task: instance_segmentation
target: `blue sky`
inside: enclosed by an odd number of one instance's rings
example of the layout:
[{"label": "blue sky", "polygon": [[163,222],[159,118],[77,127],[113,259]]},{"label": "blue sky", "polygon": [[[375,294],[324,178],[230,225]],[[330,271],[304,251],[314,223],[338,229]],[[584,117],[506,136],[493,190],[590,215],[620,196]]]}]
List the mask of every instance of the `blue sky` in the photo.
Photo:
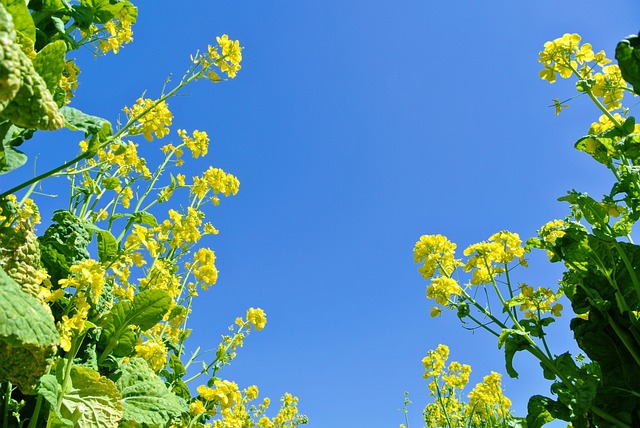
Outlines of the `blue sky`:
[{"label": "blue sky", "polygon": [[[134,42],[117,54],[94,60],[89,53],[75,53],[82,72],[74,107],[113,120],[140,95],[157,96],[167,75],[181,76],[191,54],[225,32],[244,46],[242,69],[235,80],[215,85],[200,81],[186,91],[191,95],[169,102],[175,117],[172,138],[178,128],[207,130],[212,139],[209,156],[193,170],[194,175],[213,163],[240,178],[240,193],[211,212],[211,220],[221,231],[213,245],[221,272],[218,284],[194,305],[192,346],[215,347],[227,327],[250,306],[264,308],[268,317],[267,329],[251,336],[232,365],[219,374],[244,386],[257,383],[262,395],[275,399],[288,390],[300,398],[300,410],[309,416],[311,428],[394,427],[404,421],[401,409],[404,391],[411,393],[410,426],[417,427],[429,394],[420,359],[441,342],[451,346],[451,358],[472,365],[472,385],[491,371],[504,372],[504,359],[491,336],[463,330],[453,313],[432,320],[423,282],[412,259],[413,244],[423,234],[444,233],[462,249],[504,228],[529,238],[544,222],[567,215],[567,207],[555,200],[572,187],[600,197],[612,183],[606,171],[572,146],[599,114],[584,98],[576,99],[559,118],[549,106],[552,99],[574,96],[573,82],[549,84],[539,79],[537,56],[545,41],[573,31],[612,57],[617,40],[639,30],[640,6],[635,1],[529,2],[495,1],[222,1],[202,0],[179,2],[139,0],[139,21],[134,28]],[[518,353],[515,362],[521,379],[503,381],[516,413],[524,415],[529,395],[549,393],[536,362]],[[77,147],[77,138],[32,140],[22,146],[41,172],[57,159],[69,159]],[[530,269],[518,271],[518,280],[537,285],[554,286],[562,271],[537,254]],[[555,354],[574,349],[565,321],[554,330]],[[1,187],[33,172],[33,164],[0,179]],[[141,152],[156,153],[155,143],[141,142]],[[53,193],[57,189],[45,183],[42,191]]]}]

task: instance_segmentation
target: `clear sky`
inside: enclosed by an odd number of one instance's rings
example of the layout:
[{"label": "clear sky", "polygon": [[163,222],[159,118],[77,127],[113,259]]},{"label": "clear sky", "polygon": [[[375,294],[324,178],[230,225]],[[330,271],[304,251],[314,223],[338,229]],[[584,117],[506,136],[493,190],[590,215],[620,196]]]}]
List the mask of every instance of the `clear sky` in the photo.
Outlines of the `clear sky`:
[{"label": "clear sky", "polygon": [[[404,390],[411,394],[410,427],[419,427],[428,392],[420,359],[442,342],[451,346],[451,358],[473,366],[471,385],[493,370],[504,373],[504,357],[491,336],[464,330],[453,313],[430,319],[424,281],[418,275],[411,252],[421,234],[445,234],[462,249],[505,228],[528,238],[546,221],[566,216],[568,208],[555,200],[572,187],[599,196],[610,187],[609,175],[587,156],[574,150],[573,144],[600,114],[582,97],[556,118],[550,100],[576,95],[571,82],[546,83],[539,78],[537,56],[544,42],[574,31],[612,57],[617,40],[640,29],[640,4],[636,1],[439,1],[423,0],[293,1],[141,0],[133,42],[117,54],[94,60],[89,53],[75,52],[82,72],[74,107],[114,121],[124,105],[130,105],[144,92],[155,98],[170,72],[179,77],[188,64],[189,55],[213,42],[223,32],[244,45],[242,69],[235,80],[214,85],[206,81],[188,88],[189,95],[169,102],[175,117],[172,138],[178,128],[207,130],[212,139],[211,153],[192,174],[205,170],[208,162],[236,175],[241,181],[240,193],[211,212],[211,220],[221,231],[213,245],[221,274],[217,286],[201,296],[194,309],[191,347],[215,348],[226,327],[251,306],[266,310],[268,327],[247,339],[239,357],[219,374],[245,387],[257,383],[262,395],[276,399],[287,390],[300,398],[299,408],[316,428],[393,427],[404,421],[401,410]],[[519,353],[514,361],[521,379],[504,378],[505,394],[513,400],[515,413],[524,415],[529,395],[550,393],[536,362]],[[22,146],[41,173],[50,162],[70,158],[77,150],[77,137],[65,139],[58,134],[53,138],[29,141]],[[517,279],[536,285],[555,286],[562,270],[535,256],[530,269],[517,271]],[[554,354],[574,349],[565,323],[555,330]],[[33,172],[33,163],[14,174],[0,177],[0,186]],[[160,142],[141,143],[141,153],[155,153]],[[56,187],[45,183],[42,191],[55,193]]]}]

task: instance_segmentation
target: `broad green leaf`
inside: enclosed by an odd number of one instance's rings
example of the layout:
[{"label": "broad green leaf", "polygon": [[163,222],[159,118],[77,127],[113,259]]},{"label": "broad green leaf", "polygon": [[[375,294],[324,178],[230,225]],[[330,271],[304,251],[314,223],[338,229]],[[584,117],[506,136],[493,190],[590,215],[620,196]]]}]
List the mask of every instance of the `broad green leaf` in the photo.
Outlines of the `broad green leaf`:
[{"label": "broad green leaf", "polygon": [[158,223],[156,219],[152,214],[145,211],[141,211],[133,213],[132,218],[133,222],[143,225],[147,226],[154,227],[158,226]]},{"label": "broad green leaf", "polygon": [[534,395],[529,400],[527,407],[528,413],[526,419],[526,424],[527,428],[540,428],[547,423],[555,420],[547,408],[557,404],[554,400],[540,395]]},{"label": "broad green leaf", "polygon": [[62,40],[57,40],[48,44],[38,52],[33,62],[34,67],[36,72],[42,77],[46,84],[49,91],[53,93],[54,89],[58,87],[61,76],[65,67],[66,43]]},{"label": "broad green leaf", "polygon": [[24,141],[30,139],[33,135],[34,131],[21,128],[11,124],[8,120],[0,123],[0,175],[16,169],[23,165],[27,160],[27,156],[23,153],[14,147],[20,146]]},{"label": "broad green leaf", "polygon": [[128,0],[120,1],[116,2],[108,0],[81,0],[81,4],[82,6],[90,9],[93,15],[93,21],[99,24],[103,24],[111,20],[118,14],[123,14],[133,23],[135,23],[137,18],[137,8]]},{"label": "broad green leaf", "polygon": [[24,36],[31,40],[33,43],[36,39],[36,28],[30,13],[28,9],[27,4],[24,0],[0,0],[10,14],[12,15],[14,25],[16,30]]},{"label": "broad green leaf", "polygon": [[[629,321],[628,316],[621,314],[613,304],[605,313],[606,317],[598,310],[592,310],[589,315],[589,319],[585,320],[576,318],[571,321],[571,328],[578,344],[592,362],[596,362],[600,372],[598,382],[590,382],[597,386],[593,404],[613,416],[629,425],[633,425],[631,415],[640,413],[640,402],[637,397],[640,392],[640,368],[625,346],[624,342],[632,343],[633,339],[631,333],[636,327]],[[576,407],[585,406],[593,395],[593,386],[585,383],[575,398]],[[598,420],[596,426],[608,426],[606,422],[594,416]],[[615,331],[612,325],[616,326]]]},{"label": "broad green leaf", "polygon": [[42,347],[59,344],[59,335],[54,324],[52,316],[36,298],[22,291],[17,283],[12,279],[0,268],[0,314],[0,339],[16,347],[27,344]]},{"label": "broad green leaf", "polygon": [[89,115],[75,108],[64,106],[59,109],[60,113],[64,116],[66,128],[73,130],[80,130],[85,132],[85,137],[90,137],[89,152],[95,152],[100,144],[106,141],[113,134],[112,125],[108,120],[95,116]]},{"label": "broad green leaf", "polygon": [[640,37],[637,35],[630,35],[617,44],[615,52],[615,57],[618,62],[619,67],[624,80],[630,83],[633,87],[635,93],[640,95]]},{"label": "broad green leaf", "polygon": [[51,425],[63,426],[68,427],[73,427],[73,422],[63,417],[57,407],[58,399],[62,392],[62,388],[55,375],[51,374],[45,374],[39,381],[35,392],[43,397],[49,405],[49,412],[53,414],[51,418],[52,422]]},{"label": "broad green leaf", "polygon": [[48,360],[53,354],[55,345],[59,343],[60,339],[50,312],[34,297],[22,291],[17,283],[0,268],[0,332],[0,381],[9,381],[18,386],[24,394],[29,393],[35,386],[39,378],[45,373],[49,364]]},{"label": "broad green leaf", "polygon": [[93,231],[96,233],[96,237],[98,250],[98,258],[101,263],[112,261],[118,252],[118,244],[116,239],[110,231],[101,229],[90,222],[85,222],[85,229]]},{"label": "broad green leaf", "polygon": [[155,289],[149,289],[141,292],[136,295],[133,302],[133,306],[129,316],[131,320],[130,324],[134,324],[138,326],[144,331],[149,329],[161,320],[170,308],[171,302],[171,298],[168,293],[163,290]]},{"label": "broad green leaf", "polygon": [[107,322],[102,332],[101,341],[104,350],[98,362],[102,362],[110,354],[116,357],[125,357],[132,353],[136,342],[136,335],[134,331],[129,328],[127,314],[131,311],[132,305],[132,301],[121,301],[114,305],[107,318]]},{"label": "broad green leaf", "polygon": [[562,197],[557,200],[561,201],[565,201],[573,204],[578,205],[586,220],[593,226],[604,228],[608,224],[609,218],[606,210],[594,199],[589,196],[585,193],[579,193],[574,190],[569,192],[567,196]]},{"label": "broad green leaf", "polygon": [[5,146],[4,144],[0,146],[0,175],[7,173],[16,169],[23,165],[27,162],[27,156],[22,152],[14,148],[10,145]]},{"label": "broad green leaf", "polygon": [[75,426],[81,428],[109,428],[117,426],[123,418],[122,399],[114,382],[95,371],[86,367],[74,366],[71,370],[71,380],[68,390],[64,392],[60,413],[63,418],[75,421]]},{"label": "broad green leaf", "polygon": [[143,359],[134,357],[120,366],[120,370],[116,372],[114,378],[118,378],[115,383],[122,397],[123,405],[124,421],[131,421],[146,425],[165,426],[173,417],[177,417],[183,412],[187,411],[186,403],[168,390],[163,380],[158,377]]},{"label": "broad green leaf", "polygon": [[113,260],[118,253],[118,244],[115,238],[111,232],[104,230],[100,230],[96,232],[98,248],[98,256],[100,262],[107,262]]},{"label": "broad green leaf", "polygon": [[112,309],[107,319],[101,338],[103,350],[98,361],[103,362],[112,351],[115,356],[126,356],[131,353],[135,344],[135,335],[129,326],[133,325],[138,327],[143,331],[147,330],[157,324],[169,310],[172,299],[166,291],[157,289],[149,289],[142,291],[135,296],[133,301],[119,301]]}]

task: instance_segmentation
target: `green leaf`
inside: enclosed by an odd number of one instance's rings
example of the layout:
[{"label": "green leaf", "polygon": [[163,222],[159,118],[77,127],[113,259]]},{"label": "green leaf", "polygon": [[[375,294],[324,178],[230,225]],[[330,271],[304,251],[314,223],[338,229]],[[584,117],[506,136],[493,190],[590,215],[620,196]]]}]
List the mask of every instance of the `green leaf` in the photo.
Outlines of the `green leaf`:
[{"label": "green leaf", "polygon": [[55,375],[49,374],[45,374],[40,380],[37,386],[36,391],[37,394],[42,396],[49,405],[49,412],[54,413],[57,419],[56,423],[60,426],[71,427],[74,425],[72,421],[65,418],[63,416],[58,409],[58,399],[62,392],[62,388]]},{"label": "green leaf", "polygon": [[2,144],[0,144],[0,175],[7,173],[16,169],[23,165],[27,162],[27,156],[22,152],[14,148],[10,140],[10,135],[7,139],[8,130],[14,127],[8,121],[0,125],[0,135],[4,129],[4,134],[2,140]]},{"label": "green leaf", "polygon": [[85,222],[85,229],[94,231],[96,234],[99,261],[102,263],[112,261],[118,253],[119,247],[116,239],[110,231],[101,229],[90,222]]},{"label": "green leaf", "polygon": [[62,40],[57,40],[48,44],[41,50],[37,54],[33,62],[34,67],[36,72],[42,77],[46,84],[49,91],[53,93],[54,89],[58,87],[61,76],[65,67],[66,43]]},{"label": "green leaf", "polygon": [[173,372],[174,377],[177,378],[182,378],[186,373],[185,367],[184,366],[181,360],[174,354],[170,354],[169,363],[169,365]]},{"label": "green leaf", "polygon": [[513,359],[516,352],[526,349],[529,343],[526,339],[527,333],[517,329],[503,329],[498,339],[498,347],[501,348],[504,344],[505,348],[505,367],[510,377],[514,378],[518,378],[518,373],[513,367]]},{"label": "green leaf", "polygon": [[89,152],[94,154],[98,146],[112,136],[113,132],[111,123],[107,120],[96,116],[89,115],[75,108],[64,106],[58,110],[64,116],[66,128],[73,130],[80,130],[85,132],[85,137],[91,136],[89,146]]},{"label": "green leaf", "polygon": [[85,367],[73,366],[71,370],[71,380],[68,390],[64,392],[60,413],[63,418],[75,421],[75,426],[81,428],[109,428],[117,426],[123,417],[122,398],[114,382],[91,369]]},{"label": "green leaf", "polygon": [[540,428],[547,423],[555,420],[548,408],[552,408],[558,404],[553,399],[538,395],[534,395],[529,399],[527,407],[528,413],[526,419],[526,424],[527,428]]},{"label": "green leaf", "polygon": [[112,353],[116,356],[120,357],[129,355],[133,350],[135,343],[135,335],[129,326],[133,325],[138,327],[143,331],[147,330],[157,324],[169,310],[172,299],[166,291],[158,289],[150,289],[142,291],[135,296],[133,301],[119,301],[112,309],[108,317],[101,336],[101,342],[104,348],[99,360],[101,362],[105,360],[108,355]]},{"label": "green leaf", "polygon": [[22,291],[19,285],[0,268],[0,334],[0,382],[9,381],[20,388],[23,393],[28,394],[36,385],[38,380],[46,371],[49,365],[49,358],[53,355],[55,346],[61,341],[55,326],[53,318],[47,308],[34,297]]},{"label": "green leaf", "polygon": [[98,255],[100,263],[112,261],[117,255],[118,253],[118,244],[116,239],[110,231],[104,230],[100,230],[96,232],[98,248]]},{"label": "green leaf", "polygon": [[24,0],[2,0],[2,3],[10,14],[12,15],[13,21],[16,31],[17,31],[32,41],[33,43],[36,39],[36,28],[30,13],[28,9],[27,4]]},{"label": "green leaf", "polygon": [[90,9],[94,17],[93,19],[95,23],[103,24],[111,20],[118,14],[123,14],[133,23],[135,23],[137,18],[137,8],[128,0],[120,1],[116,2],[108,0],[81,0],[81,5]]},{"label": "green leaf", "polygon": [[573,190],[566,196],[557,199],[560,201],[565,201],[575,205],[578,205],[585,218],[592,226],[605,229],[608,224],[609,218],[607,211],[595,200],[585,193],[580,193]]},{"label": "green leaf", "polygon": [[114,378],[118,378],[115,383],[123,399],[123,421],[132,421],[141,424],[160,426],[166,426],[171,419],[187,411],[186,403],[168,390],[165,384],[149,367],[145,360],[134,357],[121,365],[119,371],[115,373]]},{"label": "green leaf", "polygon": [[133,213],[132,217],[132,221],[135,223],[152,227],[158,226],[158,223],[156,219],[152,214],[145,211],[141,211]]},{"label": "green leaf", "polygon": [[616,47],[615,54],[622,75],[625,81],[629,82],[633,86],[635,94],[640,94],[640,37],[637,35],[630,35],[618,43]]}]

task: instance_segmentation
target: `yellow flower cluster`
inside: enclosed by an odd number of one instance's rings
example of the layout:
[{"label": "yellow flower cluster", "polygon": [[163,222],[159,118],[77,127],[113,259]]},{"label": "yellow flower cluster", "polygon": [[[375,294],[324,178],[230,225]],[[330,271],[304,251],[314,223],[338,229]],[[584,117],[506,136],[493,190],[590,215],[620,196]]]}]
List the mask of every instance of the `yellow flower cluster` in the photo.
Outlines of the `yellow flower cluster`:
[{"label": "yellow flower cluster", "polygon": [[[544,241],[552,245],[555,244],[556,240],[564,235],[565,235],[564,226],[564,221],[557,219],[549,222],[542,226],[538,232],[538,236]],[[553,256],[553,253],[551,251],[547,251],[547,255],[550,260]]]},{"label": "yellow flower cluster", "polygon": [[202,282],[202,288],[205,290],[216,283],[218,276],[218,271],[215,265],[215,253],[210,249],[206,248],[202,248],[194,253],[193,263],[188,265],[187,268],[193,268],[192,273],[197,280]]},{"label": "yellow flower cluster", "polygon": [[495,425],[502,421],[508,420],[511,416],[509,409],[510,409],[512,404],[510,400],[504,396],[501,386],[501,374],[492,371],[491,374],[483,378],[483,382],[476,385],[472,391],[468,395],[469,401],[466,407],[467,416],[472,420],[472,426],[482,427],[490,425]]},{"label": "yellow flower cluster", "polygon": [[203,177],[193,177],[193,184],[191,188],[191,193],[202,199],[209,191],[213,192],[212,202],[217,206],[219,202],[219,198],[216,195],[220,193],[224,194],[225,196],[236,195],[239,189],[239,180],[234,176],[232,174],[226,173],[221,169],[210,167],[207,171],[204,172]]},{"label": "yellow flower cluster", "polygon": [[491,236],[488,241],[481,242],[470,246],[464,250],[464,256],[471,256],[463,268],[467,272],[472,271],[472,277],[471,284],[475,285],[492,283],[497,276],[505,272],[506,265],[518,257],[520,264],[527,265],[524,256],[524,249],[518,234],[506,231],[502,231]]},{"label": "yellow flower cluster", "polygon": [[[605,65],[611,62],[606,56],[604,50],[594,54],[591,44],[587,43],[580,45],[581,37],[577,34],[565,34],[561,37],[544,43],[544,50],[539,53],[539,61],[545,66],[540,73],[541,78],[554,84],[558,74],[563,78],[568,78],[574,75],[581,80],[578,86],[579,90],[584,91],[590,90],[594,96],[601,98],[606,109],[610,111],[618,109],[622,107],[621,101],[627,86],[617,65]],[[564,107],[560,102],[554,103],[556,107],[556,115]],[[596,65],[601,67],[601,72],[595,73],[593,71]]]},{"label": "yellow flower cluster", "polygon": [[266,326],[267,320],[265,312],[259,308],[254,308],[252,307],[247,311],[246,318],[249,323],[254,326],[256,330],[262,330]]},{"label": "yellow flower cluster", "polygon": [[74,95],[74,93],[78,86],[78,78],[80,71],[78,67],[73,60],[67,60],[64,67],[59,83],[60,88],[65,91],[65,104],[69,104]]},{"label": "yellow flower cluster", "polygon": [[551,83],[555,82],[557,73],[564,78],[569,78],[581,63],[594,60],[594,55],[591,45],[587,43],[579,46],[581,38],[578,34],[564,34],[563,36],[552,41],[549,41],[544,44],[544,50],[539,53],[539,62],[543,63],[544,68],[540,73],[541,78]]},{"label": "yellow flower cluster", "polygon": [[523,312],[525,317],[531,319],[538,320],[540,316],[546,313],[550,313],[556,317],[560,317],[563,305],[556,301],[562,296],[562,292],[556,293],[552,290],[544,287],[539,287],[535,291],[533,287],[526,284],[521,284],[521,292],[517,299],[522,301],[519,310]]},{"label": "yellow flower cluster", "polygon": [[224,380],[214,379],[212,388],[201,384],[197,389],[200,398],[190,403],[190,413],[197,418],[204,416],[211,417],[220,415],[220,418],[205,426],[216,428],[245,428],[258,427],[263,428],[294,427],[305,419],[299,415],[297,406],[298,398],[286,393],[281,399],[281,406],[276,417],[270,418],[265,414],[270,404],[270,399],[265,397],[259,405],[248,405],[259,397],[259,392],[257,386],[253,385],[241,391],[236,383]]},{"label": "yellow flower cluster", "polygon": [[436,303],[443,306],[447,305],[452,296],[460,296],[462,293],[462,289],[456,280],[450,277],[441,276],[432,279],[429,286],[427,288],[427,298],[435,299]]},{"label": "yellow flower cluster", "polygon": [[[146,160],[138,155],[137,149],[138,145],[133,143],[131,140],[126,143],[122,142],[118,143],[113,143],[106,147],[98,150],[97,155],[99,162],[103,162],[107,164],[119,167],[113,176],[125,177],[134,171],[140,174],[147,179],[151,178],[151,174],[146,164]],[[88,147],[86,142],[82,142],[81,149],[85,152]],[[115,188],[112,184],[107,184],[107,187]]]},{"label": "yellow flower cluster", "polygon": [[171,208],[168,212],[170,218],[165,220],[155,229],[158,231],[158,239],[161,241],[168,241],[170,249],[176,249],[180,248],[185,249],[188,245],[196,243],[201,239],[202,234],[200,229],[203,223],[204,213],[192,207],[188,207],[186,214],[181,214]]},{"label": "yellow flower cluster", "polygon": [[471,366],[454,361],[447,366],[447,362],[449,355],[449,348],[441,343],[435,350],[430,350],[423,360],[425,371],[424,378],[430,380],[429,386],[430,394],[434,398],[434,402],[426,405],[423,414],[427,428],[433,428],[446,426],[452,428],[498,426],[512,418],[509,411],[511,404],[510,400],[503,395],[500,383],[500,374],[493,372],[488,376],[469,393],[467,404],[461,398],[461,393],[468,383],[471,370]]},{"label": "yellow flower cluster", "polygon": [[138,131],[142,133],[147,141],[153,141],[153,134],[155,134],[156,138],[161,139],[169,133],[169,127],[172,124],[173,116],[167,105],[166,101],[162,101],[158,102],[147,98],[139,98],[131,108],[125,106],[123,110],[128,116],[130,120],[136,119],[136,127],[131,130],[132,135]]},{"label": "yellow flower cluster", "polygon": [[124,7],[119,14],[113,19],[105,24],[103,28],[108,34],[107,38],[103,40],[99,43],[99,47],[103,54],[113,51],[114,54],[117,54],[122,46],[133,41],[132,23],[128,14],[124,12],[127,10]]},{"label": "yellow flower cluster", "polygon": [[61,320],[56,324],[61,337],[61,346],[64,351],[70,351],[72,343],[72,338],[80,334],[84,331],[86,321],[92,304],[96,305],[103,291],[105,283],[105,269],[98,261],[91,259],[87,259],[70,266],[68,278],[58,280],[61,289],[68,289],[74,293],[72,306],[75,310],[74,314],[70,317],[66,314],[62,316]]},{"label": "yellow flower cluster", "polygon": [[157,372],[165,367],[167,359],[168,349],[164,343],[153,340],[148,340],[143,342],[141,338],[134,348],[137,356],[146,360],[150,368]]},{"label": "yellow flower cluster", "polygon": [[15,195],[11,194],[6,197],[6,202],[7,206],[11,206],[12,210],[4,210],[0,209],[0,226],[9,226],[16,222],[20,223],[24,227],[31,228],[40,223],[41,219],[38,207],[32,199],[27,198],[22,205],[19,204]]},{"label": "yellow flower cluster", "polygon": [[200,156],[206,156],[208,152],[208,147],[209,139],[207,133],[202,131],[194,130],[191,137],[188,136],[186,130],[180,129],[177,132],[180,137],[185,145],[190,149],[194,158],[198,158]]},{"label": "yellow flower cluster", "polygon": [[450,276],[455,269],[462,264],[459,260],[454,258],[456,245],[443,236],[438,234],[436,235],[422,235],[414,248],[414,263],[423,265],[418,270],[426,280],[438,273],[441,275]]}]

